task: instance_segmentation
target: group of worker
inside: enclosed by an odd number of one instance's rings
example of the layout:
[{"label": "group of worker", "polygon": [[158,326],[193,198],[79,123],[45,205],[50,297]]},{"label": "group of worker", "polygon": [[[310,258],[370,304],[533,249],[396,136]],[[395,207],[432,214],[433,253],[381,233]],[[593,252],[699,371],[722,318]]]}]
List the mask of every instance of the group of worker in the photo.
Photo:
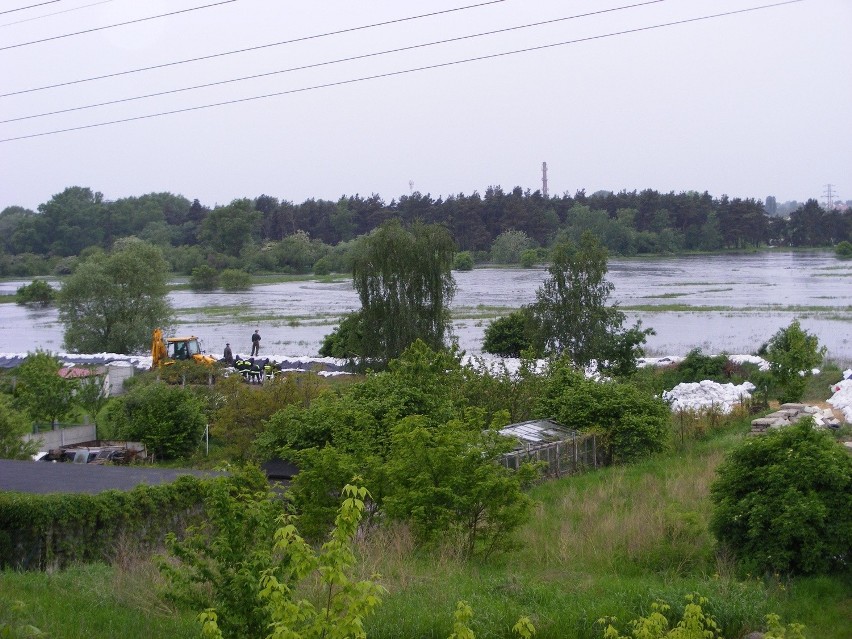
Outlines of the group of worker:
[{"label": "group of worker", "polygon": [[226,343],[222,359],[222,362],[234,368],[242,374],[245,379],[251,383],[260,383],[265,379],[271,379],[274,375],[274,367],[267,357],[265,360],[255,359],[259,352],[261,337],[259,333],[259,329],[256,329],[251,337],[252,348],[249,358],[235,357],[231,348],[230,343]]},{"label": "group of worker", "polygon": [[[259,354],[259,350],[261,338],[259,333],[259,329],[256,329],[251,337],[251,352],[250,357],[253,357]],[[223,362],[229,365],[234,365],[235,359],[229,343],[226,343],[222,359]]]}]

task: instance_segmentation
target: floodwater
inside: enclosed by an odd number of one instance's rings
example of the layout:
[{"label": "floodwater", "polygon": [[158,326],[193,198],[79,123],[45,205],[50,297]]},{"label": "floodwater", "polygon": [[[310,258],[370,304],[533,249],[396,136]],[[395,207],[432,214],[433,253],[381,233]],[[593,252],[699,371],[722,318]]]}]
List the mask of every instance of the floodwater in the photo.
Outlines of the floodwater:
[{"label": "floodwater", "polygon": [[[657,332],[647,340],[648,355],[678,355],[698,346],[708,353],[752,353],[776,332],[796,318],[829,349],[829,357],[841,363],[852,363],[852,262],[837,260],[831,252],[792,253],[779,251],[742,255],[697,256],[645,259],[611,259],[608,277],[615,287],[610,299],[625,308],[629,324],[638,319]],[[323,337],[332,331],[341,316],[361,306],[349,279],[331,283],[305,281],[260,285],[245,293],[196,293],[182,290],[169,294],[179,320],[174,333],[198,335],[209,352],[219,355],[228,341],[236,353],[248,353],[252,331],[260,329],[263,356],[316,356]],[[490,320],[535,300],[535,292],[548,273],[542,269],[487,269],[455,273],[458,289],[453,305],[455,334],[461,348],[473,355],[480,352],[483,332]],[[22,352],[39,348],[62,352],[62,328],[55,309],[30,309],[11,304],[1,304],[0,353]],[[0,281],[0,294],[11,294],[26,281]]]}]

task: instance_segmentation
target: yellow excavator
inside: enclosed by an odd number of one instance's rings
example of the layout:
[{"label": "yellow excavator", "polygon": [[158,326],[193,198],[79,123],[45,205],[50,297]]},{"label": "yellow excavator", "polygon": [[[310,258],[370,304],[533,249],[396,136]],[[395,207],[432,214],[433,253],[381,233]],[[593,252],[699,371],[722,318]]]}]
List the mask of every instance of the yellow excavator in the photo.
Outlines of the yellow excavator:
[{"label": "yellow excavator", "polygon": [[201,364],[212,365],[216,361],[215,357],[202,353],[198,338],[194,336],[187,336],[164,338],[162,330],[158,327],[152,334],[152,369],[170,365],[176,361],[191,360]]}]

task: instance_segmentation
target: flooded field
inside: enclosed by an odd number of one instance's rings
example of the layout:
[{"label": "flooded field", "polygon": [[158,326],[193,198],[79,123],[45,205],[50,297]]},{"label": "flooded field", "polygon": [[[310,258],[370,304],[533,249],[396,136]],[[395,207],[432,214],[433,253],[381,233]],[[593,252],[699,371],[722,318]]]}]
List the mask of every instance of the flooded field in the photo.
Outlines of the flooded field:
[{"label": "flooded field", "polygon": [[[611,300],[619,302],[631,322],[637,318],[657,332],[647,340],[650,355],[683,354],[698,346],[707,352],[750,353],[795,317],[829,349],[829,357],[843,363],[852,362],[852,262],[838,260],[829,252],[803,253],[765,252],[751,255],[697,256],[647,259],[619,259],[610,261],[609,277],[615,287]],[[218,355],[228,341],[237,353],[248,353],[252,331],[260,329],[264,356],[315,356],[324,336],[332,331],[341,316],[361,306],[348,278],[333,283],[305,281],[259,285],[247,293],[196,293],[181,290],[169,294],[177,316],[175,332],[198,334],[208,351]],[[472,354],[480,352],[483,331],[490,320],[535,299],[535,291],[546,276],[545,269],[487,269],[454,273],[459,289],[452,305],[455,335],[461,348]],[[37,348],[62,351],[62,328],[55,309],[26,309],[13,304],[1,304],[0,352],[23,352]],[[24,281],[0,281],[0,294],[12,294]]]}]

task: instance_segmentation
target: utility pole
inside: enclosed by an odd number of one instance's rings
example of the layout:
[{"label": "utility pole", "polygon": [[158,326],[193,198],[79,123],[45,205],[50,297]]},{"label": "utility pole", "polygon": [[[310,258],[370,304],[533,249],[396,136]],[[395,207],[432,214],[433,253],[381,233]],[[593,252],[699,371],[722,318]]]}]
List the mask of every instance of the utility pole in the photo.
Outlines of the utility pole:
[{"label": "utility pole", "polygon": [[825,184],[825,190],[823,196],[825,200],[825,206],[826,210],[833,210],[834,200],[838,194],[831,189],[836,185],[830,184]]},{"label": "utility pole", "polygon": [[548,198],[547,170],[547,166],[546,162],[542,162],[542,194],[545,199]]}]

